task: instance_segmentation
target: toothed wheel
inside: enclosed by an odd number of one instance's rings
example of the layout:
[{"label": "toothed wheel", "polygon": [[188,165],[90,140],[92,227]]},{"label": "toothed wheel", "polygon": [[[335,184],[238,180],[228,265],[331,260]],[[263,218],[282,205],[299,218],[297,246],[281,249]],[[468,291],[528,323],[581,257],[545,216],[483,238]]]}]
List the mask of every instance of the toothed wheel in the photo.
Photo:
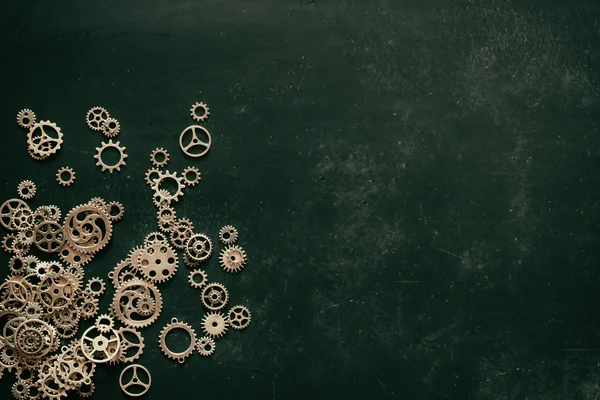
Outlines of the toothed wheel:
[{"label": "toothed wheel", "polygon": [[243,269],[247,259],[246,254],[242,248],[238,246],[230,246],[222,250],[220,254],[220,264],[222,269],[228,272],[234,273],[242,270]]},{"label": "toothed wheel", "polygon": [[206,284],[207,280],[207,273],[202,270],[198,269],[190,272],[188,279],[190,284],[193,288],[201,288]]},{"label": "toothed wheel", "polygon": [[145,179],[147,184],[152,187],[154,185],[154,181],[160,177],[160,175],[161,171],[155,168],[151,168],[146,172]]},{"label": "toothed wheel", "polygon": [[227,317],[220,313],[216,312],[212,312],[204,316],[202,323],[202,329],[205,335],[209,336],[212,338],[219,338],[223,336],[227,331],[229,324]]},{"label": "toothed wheel", "polygon": [[217,311],[223,309],[227,305],[228,299],[228,291],[222,284],[218,283],[211,283],[206,285],[202,291],[201,297],[202,303],[208,310],[213,311]]},{"label": "toothed wheel", "polygon": [[[180,363],[183,363],[187,357],[191,355],[196,347],[196,335],[194,330],[186,323],[178,321],[176,318],[172,318],[171,323],[164,327],[159,336],[159,344],[162,351],[168,358],[176,360]],[[183,352],[175,352],[168,347],[166,343],[166,338],[169,332],[170,332],[176,329],[183,330],[189,335],[189,346]]]},{"label": "toothed wheel", "polygon": [[202,234],[196,234],[189,239],[186,245],[186,253],[192,260],[197,261],[203,261],[207,259],[210,255],[212,251],[212,244],[210,240],[206,235]]},{"label": "toothed wheel", "polygon": [[209,116],[210,114],[208,106],[205,103],[201,102],[196,102],[198,103],[193,104],[190,110],[191,117],[196,121],[201,122],[205,121]]},{"label": "toothed wheel", "polygon": [[[111,138],[107,143],[103,141],[101,147],[96,147],[97,154],[93,156],[97,161],[95,166],[100,166],[103,172],[107,170],[111,173],[115,170],[120,171],[121,167],[126,165],[125,159],[128,157],[125,153],[126,148],[125,146],[121,147],[119,141],[113,143]],[[119,160],[115,163],[111,165],[107,164],[102,158],[102,154],[109,148],[116,149],[119,153]]]},{"label": "toothed wheel", "polygon": [[101,107],[92,107],[88,112],[86,116],[86,123],[91,130],[97,131],[101,131],[105,122],[111,117],[107,110]]},{"label": "toothed wheel", "polygon": [[167,151],[165,149],[161,148],[157,148],[151,152],[151,161],[154,166],[158,168],[166,166],[169,160],[169,155]]},{"label": "toothed wheel", "polygon": [[31,199],[35,196],[36,192],[36,186],[32,181],[28,180],[23,180],[25,181],[20,182],[17,188],[18,195],[22,198],[27,200]]},{"label": "toothed wheel", "polygon": [[64,187],[69,186],[75,181],[75,173],[72,168],[68,167],[63,167],[58,170],[56,175],[57,177],[57,181],[60,185]]},{"label": "toothed wheel", "polygon": [[110,332],[113,329],[114,325],[114,321],[113,319],[110,315],[104,314],[97,316],[94,326],[98,329],[98,331],[102,333],[106,333]]},{"label": "toothed wheel", "polygon": [[86,286],[86,290],[94,296],[96,296],[96,297],[101,295],[105,292],[106,286],[104,282],[101,278],[95,277],[89,279]]},{"label": "toothed wheel", "polygon": [[222,243],[226,245],[235,243],[238,237],[238,232],[236,228],[230,225],[225,225],[227,226],[222,227],[220,231],[219,232],[219,239],[220,239]]},{"label": "toothed wheel", "polygon": [[27,129],[31,128],[36,122],[36,117],[35,113],[31,110],[27,109],[22,109],[17,115],[17,124],[21,127]]},{"label": "toothed wheel", "polygon": [[238,305],[231,308],[228,314],[229,325],[233,328],[237,330],[245,329],[250,325],[251,319],[251,314],[247,307],[240,305]]},{"label": "toothed wheel", "polygon": [[119,134],[120,130],[120,125],[119,121],[113,118],[108,118],[104,123],[102,126],[102,131],[105,136],[110,138],[115,137]]},{"label": "toothed wheel", "polygon": [[148,247],[154,244],[161,243],[166,243],[167,239],[165,235],[161,232],[151,232],[151,233],[147,235],[144,241],[144,247]]},{"label": "toothed wheel", "polygon": [[105,210],[109,218],[112,222],[118,221],[123,217],[124,213],[124,209],[123,205],[119,202],[114,201],[109,203],[105,206]]},{"label": "toothed wheel", "polygon": [[209,356],[213,354],[215,350],[215,342],[212,338],[205,336],[199,339],[196,344],[197,351],[203,356]]},{"label": "toothed wheel", "polygon": [[194,186],[199,183],[200,179],[201,179],[201,175],[197,168],[193,167],[187,167],[187,168],[183,170],[182,175],[184,182],[187,186]]},{"label": "toothed wheel", "polygon": [[[160,172],[159,176],[154,182],[152,188],[155,192],[155,195],[159,195],[160,199],[159,202],[161,204],[165,202],[169,204],[174,201],[174,202],[178,202],[179,198],[183,195],[183,190],[185,187],[182,177],[178,177],[176,172],[170,173],[168,170],[164,172]],[[171,191],[168,190],[163,187],[169,184],[173,185],[178,189]]]}]

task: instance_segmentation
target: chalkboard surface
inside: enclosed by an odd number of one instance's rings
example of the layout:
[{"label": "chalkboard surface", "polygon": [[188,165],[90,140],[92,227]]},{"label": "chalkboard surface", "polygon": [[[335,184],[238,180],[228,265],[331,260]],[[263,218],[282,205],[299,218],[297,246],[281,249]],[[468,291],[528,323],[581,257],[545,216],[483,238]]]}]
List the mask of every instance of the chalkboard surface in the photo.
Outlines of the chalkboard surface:
[{"label": "chalkboard surface", "polygon": [[[160,353],[157,336],[172,317],[188,322],[199,333],[204,312],[198,292],[187,284],[187,269],[181,261],[176,277],[160,286],[165,306],[158,321],[143,331],[146,347],[140,361],[154,376],[146,399],[594,399],[600,396],[600,205],[600,87],[600,5],[595,1],[332,1],[273,0],[251,1],[64,1],[4,2],[0,20],[0,103],[2,200],[15,197],[17,184],[25,178],[35,182],[39,191],[29,205],[56,204],[65,212],[95,196],[122,202],[126,212],[107,247],[85,269],[86,277],[104,276],[152,231],[157,230],[155,206],[144,178],[153,148],[162,147],[172,155],[167,168],[174,172],[193,165],[202,172],[200,185],[187,189],[175,212],[216,241],[220,226],[234,224],[250,260],[243,272],[233,275],[220,270],[216,253],[205,266],[210,278],[228,287],[232,304],[246,304],[254,318],[248,330],[227,333],[210,359],[196,354],[181,365]],[[107,108],[122,126],[118,140],[127,147],[127,166],[112,174],[99,170],[92,155],[105,137],[85,126],[86,111],[97,104]],[[33,109],[40,119],[56,122],[64,134],[64,147],[47,161],[34,161],[27,155],[26,134],[14,121],[21,108]],[[208,103],[212,115],[203,125],[212,133],[212,147],[206,156],[192,160],[179,150],[179,133],[192,123],[189,107],[198,100]],[[97,366],[94,399],[125,398],[117,382],[123,366]],[[57,168],[72,166],[78,179],[70,188],[60,187],[54,179]],[[0,397],[7,400],[14,377],[6,371],[0,381]],[[114,292],[111,286],[99,304],[105,314]]]}]

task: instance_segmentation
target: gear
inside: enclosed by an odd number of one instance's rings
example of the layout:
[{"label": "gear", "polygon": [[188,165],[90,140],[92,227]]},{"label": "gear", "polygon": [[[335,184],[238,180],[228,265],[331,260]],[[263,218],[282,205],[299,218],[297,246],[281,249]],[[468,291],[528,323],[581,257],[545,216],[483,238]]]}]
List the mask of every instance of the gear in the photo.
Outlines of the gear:
[{"label": "gear", "polygon": [[28,180],[23,180],[25,181],[20,182],[18,186],[17,190],[19,197],[20,197],[27,200],[31,199],[35,196],[36,192],[36,187],[34,183],[32,181]]},{"label": "gear", "polygon": [[98,299],[94,298],[91,293],[85,291],[81,291],[75,301],[77,305],[80,310],[81,318],[85,320],[92,318],[96,316],[98,312]]},{"label": "gear", "polygon": [[28,246],[34,243],[34,230],[32,229],[25,229],[27,230],[20,231],[17,235],[17,240],[21,243],[26,246]]},{"label": "gear", "polygon": [[246,254],[242,248],[238,246],[233,245],[225,248],[221,251],[220,256],[220,264],[222,269],[228,272],[232,273],[241,271],[244,267],[247,260]]},{"label": "gear", "polygon": [[119,202],[114,201],[109,203],[105,206],[105,210],[109,217],[113,222],[117,221],[121,219],[124,213],[124,209],[123,205]]},{"label": "gear", "polygon": [[138,297],[135,307],[137,313],[143,316],[149,316],[153,314],[155,310],[156,306],[155,300],[150,297],[146,295],[139,298]]},{"label": "gear", "polygon": [[222,284],[218,283],[210,283],[205,286],[202,291],[201,297],[202,303],[208,310],[213,311],[217,311],[223,309],[227,304],[229,296],[226,288]]},{"label": "gear", "polygon": [[216,312],[213,312],[205,315],[202,321],[202,327],[204,334],[213,338],[219,338],[223,336],[227,331],[229,323],[227,317],[220,313]]},{"label": "gear", "polygon": [[93,256],[76,250],[67,242],[63,246],[59,253],[59,257],[66,263],[71,265],[75,265],[84,266],[92,260]]},{"label": "gear", "polygon": [[15,398],[15,399],[20,400],[25,400],[29,399],[29,385],[27,382],[21,381],[17,381],[12,385],[11,392]]},{"label": "gear", "polygon": [[60,251],[65,242],[65,233],[62,226],[56,222],[52,221],[45,221],[37,226],[34,233],[34,241],[37,248],[41,251],[47,253],[52,253]]},{"label": "gear", "polygon": [[17,229],[12,225],[13,220],[13,212],[18,209],[23,208],[29,208],[27,204],[23,200],[19,199],[9,199],[4,202],[0,207],[0,225],[9,230],[14,231]]},{"label": "gear", "polygon": [[13,244],[17,241],[17,237],[15,235],[9,234],[5,236],[4,236],[2,240],[2,246],[5,251],[9,253],[14,253]]},{"label": "gear", "polygon": [[120,339],[118,334],[115,330],[111,328],[106,332],[100,332],[100,329],[96,326],[92,326],[83,333],[81,340],[82,344],[81,348],[84,355],[87,359],[96,363],[106,363],[116,357],[120,348]]},{"label": "gear", "polygon": [[212,338],[207,336],[203,336],[197,341],[196,346],[198,352],[203,356],[209,356],[213,354],[215,350],[215,342]]},{"label": "gear", "polygon": [[114,321],[112,317],[110,315],[106,314],[102,314],[97,317],[94,325],[97,330],[102,333],[108,333],[113,329],[114,325]]},{"label": "gear", "polygon": [[219,237],[222,243],[226,245],[235,243],[238,237],[238,232],[236,228],[230,225],[225,225],[227,226],[222,227],[220,231],[219,232]]},{"label": "gear", "polygon": [[21,256],[15,255],[10,258],[9,263],[8,265],[9,269],[13,275],[22,275],[26,274],[27,270],[25,261],[23,256]]},{"label": "gear", "polygon": [[144,276],[148,280],[155,283],[161,283],[170,279],[177,272],[177,255],[169,245],[165,244],[154,244],[144,249],[138,258],[138,269]]},{"label": "gear", "polygon": [[154,244],[161,243],[165,244],[167,240],[166,236],[163,233],[159,232],[153,232],[149,234],[145,238],[144,242],[144,246],[147,247]]},{"label": "gear", "polygon": [[[190,272],[188,279],[190,284],[193,288],[201,288],[206,284],[207,280],[207,273],[202,270],[198,269]],[[198,282],[197,278],[199,277],[201,278]]]},{"label": "gear", "polygon": [[179,249],[185,249],[187,243],[190,238],[194,234],[193,229],[193,225],[189,220],[185,219],[179,219],[176,223],[172,228],[170,234],[171,242],[173,246]]},{"label": "gear", "polygon": [[64,187],[69,186],[75,181],[75,173],[72,168],[68,167],[63,167],[58,170],[56,175],[57,177],[57,181],[60,185]]},{"label": "gear", "polygon": [[173,229],[177,220],[175,210],[169,206],[164,206],[166,207],[161,207],[157,213],[158,222],[159,228],[164,232],[171,232]]},{"label": "gear", "polygon": [[145,179],[147,184],[151,187],[154,185],[154,181],[160,177],[160,172],[161,171],[155,168],[151,168],[146,172]]},{"label": "gear", "polygon": [[251,321],[251,314],[247,307],[241,305],[237,305],[232,307],[229,311],[228,316],[229,325],[233,328],[239,330],[244,329],[248,327]]},{"label": "gear", "polygon": [[91,397],[93,395],[95,388],[93,381],[92,383],[88,384],[84,384],[80,386],[77,387],[77,393],[80,397],[85,398]]},{"label": "gear", "polygon": [[87,204],[79,206],[71,210],[65,218],[65,234],[68,244],[75,250],[88,254],[101,250],[109,242],[112,232],[112,223],[103,208]]},{"label": "gear", "polygon": [[[163,353],[169,358],[176,360],[180,363],[183,363],[187,357],[189,357],[193,352],[195,348],[196,344],[196,335],[194,330],[188,324],[183,322],[179,322],[176,318],[172,318],[171,323],[164,327],[159,336],[159,344]],[[169,349],[166,343],[166,338],[169,332],[176,329],[181,329],[187,332],[189,336],[190,343],[187,349],[181,352],[176,353]]]},{"label": "gear", "polygon": [[[134,328],[143,328],[150,325],[157,320],[162,309],[162,298],[158,289],[152,283],[144,281],[140,279],[132,279],[129,281],[123,282],[116,292],[113,300],[112,307],[115,317],[124,325]],[[142,316],[137,312],[134,304],[134,300],[139,299],[145,295],[149,296],[155,301],[155,305],[153,313],[147,316]]]},{"label": "gear", "polygon": [[31,209],[27,208],[21,208],[13,211],[12,216],[12,225],[19,231],[24,231],[33,229],[35,227],[34,218],[34,213]]},{"label": "gear", "polygon": [[110,115],[107,110],[101,107],[92,107],[88,112],[86,116],[86,123],[91,130],[97,131],[101,131],[105,123],[110,117]]},{"label": "gear", "polygon": [[99,297],[101,295],[105,292],[106,286],[104,282],[101,278],[95,277],[89,279],[86,286],[86,290],[90,293],[95,297]]},{"label": "gear", "polygon": [[117,289],[126,282],[127,282],[133,279],[139,279],[136,269],[132,265],[129,258],[118,263],[114,270],[109,272],[108,276],[112,281],[113,286]]},{"label": "gear", "polygon": [[188,253],[184,253],[183,256],[183,260],[185,265],[189,268],[195,268],[199,266],[201,262],[193,260],[186,254]]},{"label": "gear", "polygon": [[89,205],[97,207],[104,208],[106,207],[107,203],[105,200],[99,197],[92,197],[88,203]]},{"label": "gear", "polygon": [[[179,198],[183,195],[183,190],[185,187],[182,177],[178,177],[176,172],[170,173],[168,170],[160,173],[159,178],[156,179],[152,187],[155,192],[161,197],[160,202],[161,203],[165,201],[169,204],[173,201],[178,202]],[[165,189],[161,189],[161,185],[170,181],[174,181],[175,185],[177,186],[177,190],[173,193],[172,193]],[[166,192],[167,195],[164,195],[163,191]]]},{"label": "gear", "polygon": [[[165,149],[161,148],[157,148],[151,152],[151,161],[154,166],[158,168],[160,168],[166,166],[169,160],[169,155],[167,151]],[[157,157],[159,155],[162,160],[158,160]]]},{"label": "gear", "polygon": [[[56,124],[49,121],[41,121],[41,122],[34,124],[30,129],[28,133],[28,141],[27,141],[30,154],[33,158],[42,159],[46,158],[51,155],[57,153],[60,149],[63,142],[62,138],[63,135],[60,129]],[[50,134],[47,132],[54,131]]]},{"label": "gear", "polygon": [[153,195],[153,203],[154,203],[156,207],[161,208],[169,206],[169,202],[167,200],[163,200],[166,198],[170,195],[168,191],[167,191],[163,189],[156,192]]},{"label": "gear", "polygon": [[139,257],[145,249],[146,248],[139,246],[137,246],[130,250],[128,254],[128,258],[132,268],[136,270],[137,272],[138,268],[138,263]]},{"label": "gear", "polygon": [[31,128],[36,122],[36,116],[34,112],[32,110],[28,109],[22,109],[17,115],[17,124],[21,127],[27,129]]},{"label": "gear", "polygon": [[205,121],[209,116],[210,114],[208,106],[204,103],[202,102],[198,102],[194,104],[193,104],[190,110],[190,112],[192,119],[196,121],[201,122]]},{"label": "gear", "polygon": [[[136,360],[143,354],[144,344],[144,339],[140,332],[132,328],[123,328],[123,327],[116,331],[119,334],[121,342],[121,353],[119,356],[119,361],[123,363],[131,362]],[[134,354],[126,351],[130,349],[135,349]],[[130,340],[134,335],[136,338],[134,341]]]},{"label": "gear", "polygon": [[[125,158],[129,157],[125,154],[126,146],[120,147],[120,141],[113,143],[111,138],[108,143],[102,142],[101,148],[96,147],[97,154],[93,156],[97,160],[96,165],[101,167],[103,171],[108,170],[111,174],[115,169],[119,171],[122,166],[126,165]],[[117,150],[120,155],[119,161],[112,165],[107,165],[102,159],[102,154],[107,148],[112,148]]]},{"label": "gear", "polygon": [[188,241],[185,249],[187,254],[192,260],[197,261],[203,261],[207,259],[210,255],[212,251],[212,244],[210,240],[207,235],[201,234],[194,234]]},{"label": "gear", "polygon": [[119,121],[113,118],[107,118],[102,126],[102,131],[105,136],[110,138],[115,137],[119,134],[120,130],[120,125]]},{"label": "gear", "polygon": [[193,167],[188,167],[183,170],[182,176],[184,181],[184,183],[188,186],[194,186],[199,183],[200,179],[201,179],[201,175],[197,168]]}]

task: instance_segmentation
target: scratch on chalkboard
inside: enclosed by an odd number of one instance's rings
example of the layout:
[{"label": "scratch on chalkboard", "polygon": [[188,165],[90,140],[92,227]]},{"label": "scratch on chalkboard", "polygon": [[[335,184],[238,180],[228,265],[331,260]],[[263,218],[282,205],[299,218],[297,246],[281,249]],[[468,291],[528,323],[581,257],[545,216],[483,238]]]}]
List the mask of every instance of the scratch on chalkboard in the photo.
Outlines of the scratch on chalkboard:
[{"label": "scratch on chalkboard", "polygon": [[460,260],[462,260],[463,259],[459,256],[451,252],[444,249],[439,248],[435,248],[438,250],[455,257]]}]

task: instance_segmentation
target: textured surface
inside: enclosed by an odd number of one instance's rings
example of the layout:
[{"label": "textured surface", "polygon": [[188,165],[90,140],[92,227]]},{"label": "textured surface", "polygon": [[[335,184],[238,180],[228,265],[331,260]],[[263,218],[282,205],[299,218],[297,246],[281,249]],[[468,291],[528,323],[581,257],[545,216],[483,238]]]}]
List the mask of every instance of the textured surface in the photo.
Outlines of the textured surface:
[{"label": "textured surface", "polygon": [[[4,141],[0,163],[4,172],[3,198],[13,197],[19,180],[32,179],[39,187],[33,206],[51,201],[65,210],[95,195],[122,202],[127,210],[110,244],[86,269],[88,276],[104,274],[155,227],[155,210],[142,178],[152,149],[160,146],[171,152],[170,170],[195,165],[203,172],[200,185],[189,189],[176,211],[216,240],[220,225],[235,224],[251,260],[245,272],[233,277],[220,271],[214,255],[207,269],[210,278],[228,286],[233,303],[246,303],[256,319],[248,331],[228,333],[210,360],[195,355],[182,366],[162,356],[157,345],[158,332],[173,316],[190,323],[199,333],[202,314],[198,292],[187,286],[183,264],[174,280],[162,285],[165,305],[160,321],[143,332],[148,345],[141,361],[155,376],[147,398],[247,398],[592,399],[600,396],[599,314],[600,272],[600,139],[599,135],[600,7],[596,1],[525,1],[518,5],[499,0],[421,1],[144,1],[13,2],[4,5],[0,23],[0,124]],[[92,156],[102,137],[84,126],[85,110],[97,104],[107,107],[122,124],[121,143],[128,147],[127,167],[111,176],[96,169]],[[55,159],[39,163],[27,158],[24,135],[13,120],[24,106],[62,126],[66,144]],[[188,108],[195,100],[209,103],[212,114],[206,126],[213,134],[214,148],[202,160],[186,160],[177,147],[178,134],[189,124]],[[97,398],[122,398],[117,381],[120,368],[100,367],[95,376]],[[56,169],[65,164],[76,169],[77,183],[64,190],[53,181]],[[8,397],[10,378],[0,380],[0,398]]]}]

